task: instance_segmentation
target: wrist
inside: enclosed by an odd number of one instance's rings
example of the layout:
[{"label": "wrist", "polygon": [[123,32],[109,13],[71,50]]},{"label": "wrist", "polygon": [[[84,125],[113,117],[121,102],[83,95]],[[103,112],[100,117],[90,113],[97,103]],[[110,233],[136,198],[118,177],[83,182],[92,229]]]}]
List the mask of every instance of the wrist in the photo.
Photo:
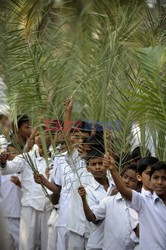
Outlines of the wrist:
[{"label": "wrist", "polygon": [[113,173],[117,171],[117,170],[114,166],[114,168],[109,169],[111,173]]},{"label": "wrist", "polygon": [[44,177],[42,181],[43,185],[46,185],[50,182]]},{"label": "wrist", "polygon": [[82,197],[81,196],[83,203],[86,203],[86,196]]}]

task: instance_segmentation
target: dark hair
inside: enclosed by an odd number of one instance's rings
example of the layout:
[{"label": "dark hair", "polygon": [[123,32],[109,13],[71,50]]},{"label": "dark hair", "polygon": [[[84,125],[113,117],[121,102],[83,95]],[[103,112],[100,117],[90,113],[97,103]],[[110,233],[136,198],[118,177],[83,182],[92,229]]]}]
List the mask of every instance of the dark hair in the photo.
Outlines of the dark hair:
[{"label": "dark hair", "polygon": [[141,173],[144,172],[148,166],[152,166],[154,164],[159,161],[156,157],[155,157],[149,156],[151,157],[145,157],[141,159],[140,160],[137,167],[137,171],[139,174],[143,174]]},{"label": "dark hair", "polygon": [[135,164],[131,164],[126,166],[122,169],[121,174],[121,176],[123,176],[127,170],[134,170],[132,171],[137,172],[137,165]]},{"label": "dark hair", "polygon": [[29,119],[27,115],[18,115],[17,118],[17,125],[19,129],[21,127],[23,123],[28,122],[29,122]]},{"label": "dark hair", "polygon": [[104,153],[102,151],[95,149],[96,150],[91,150],[87,155],[85,158],[85,159],[87,162],[88,164],[90,160],[96,158],[103,158],[104,157]]},{"label": "dark hair", "polygon": [[76,121],[74,127],[73,125],[70,131],[71,133],[74,132],[80,132],[78,131],[85,133],[89,133],[90,135],[92,131],[92,127],[91,124],[87,123],[89,122],[83,121]]},{"label": "dark hair", "polygon": [[151,177],[154,173],[156,171],[161,170],[165,170],[166,172],[166,162],[162,161],[160,161],[156,162],[156,163],[152,165],[150,176]]},{"label": "dark hair", "polygon": [[[131,158],[134,160],[138,160],[142,158],[141,151],[143,151],[143,147],[141,146],[139,146],[135,148],[134,149],[131,154]],[[145,156],[151,156],[151,154],[149,150],[149,149],[146,148],[146,151]]]},{"label": "dark hair", "polygon": [[95,135],[100,137],[103,138],[103,126],[102,126],[98,123],[96,121],[94,125],[95,129]]},{"label": "dark hair", "polygon": [[103,138],[99,138],[101,137],[94,135],[92,135],[84,139],[84,143],[90,145],[91,148],[95,150],[96,149],[103,148],[102,151],[103,153],[104,151],[104,143]]}]

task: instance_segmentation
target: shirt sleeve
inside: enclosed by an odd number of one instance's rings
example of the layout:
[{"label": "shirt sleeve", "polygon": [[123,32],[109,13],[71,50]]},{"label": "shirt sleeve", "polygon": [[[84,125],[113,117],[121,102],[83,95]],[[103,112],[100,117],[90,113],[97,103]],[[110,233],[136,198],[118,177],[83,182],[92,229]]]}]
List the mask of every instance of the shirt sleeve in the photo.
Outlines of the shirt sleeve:
[{"label": "shirt sleeve", "polygon": [[139,222],[138,217],[138,213],[134,210],[130,208],[129,209],[129,216],[132,229],[134,229],[138,226]]},{"label": "shirt sleeve", "polygon": [[53,173],[52,178],[52,180],[56,185],[61,186],[62,186],[62,166],[63,168],[62,164],[60,164],[58,163],[58,159],[55,159],[54,164],[53,170],[52,175]]},{"label": "shirt sleeve", "polygon": [[91,208],[96,218],[96,220],[103,220],[105,218],[106,214],[107,199],[107,198],[104,199],[99,203],[100,204],[92,207]]},{"label": "shirt sleeve", "polygon": [[133,190],[132,191],[132,199],[129,203],[129,201],[127,202],[130,207],[131,208],[132,208],[139,213],[141,211],[144,199],[143,195],[142,194],[137,192]]},{"label": "shirt sleeve", "polygon": [[90,208],[94,206],[98,205],[93,194],[93,189],[92,191],[90,187],[89,189],[89,185],[86,189],[87,195],[87,201]]},{"label": "shirt sleeve", "polygon": [[8,142],[6,138],[2,135],[0,135],[0,151],[6,150],[7,148]]},{"label": "shirt sleeve", "polygon": [[26,163],[24,159],[23,158],[18,156],[19,157],[15,157],[12,161],[7,161],[7,162],[4,168],[1,168],[1,171],[2,175],[12,174],[20,172],[22,172],[24,168]]},{"label": "shirt sleeve", "polygon": [[57,158],[55,158],[53,163],[53,167],[50,172],[50,177],[49,178],[52,183],[55,183],[55,178],[57,170],[58,163]]}]

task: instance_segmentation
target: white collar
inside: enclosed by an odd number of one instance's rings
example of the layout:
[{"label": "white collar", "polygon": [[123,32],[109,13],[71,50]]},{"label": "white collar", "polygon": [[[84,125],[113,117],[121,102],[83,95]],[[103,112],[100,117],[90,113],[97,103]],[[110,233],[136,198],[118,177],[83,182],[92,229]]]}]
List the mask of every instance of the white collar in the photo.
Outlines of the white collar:
[{"label": "white collar", "polygon": [[[103,186],[98,182],[96,181],[94,177],[93,177],[91,185],[96,191],[100,186]],[[107,177],[109,185],[109,187],[114,186],[114,184],[111,179],[110,179]]]}]

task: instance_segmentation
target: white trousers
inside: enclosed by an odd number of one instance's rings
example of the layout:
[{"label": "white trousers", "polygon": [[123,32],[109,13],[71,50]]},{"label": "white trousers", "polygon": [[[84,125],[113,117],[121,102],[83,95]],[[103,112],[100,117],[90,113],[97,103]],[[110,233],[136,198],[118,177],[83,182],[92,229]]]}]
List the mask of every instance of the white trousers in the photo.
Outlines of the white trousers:
[{"label": "white trousers", "polygon": [[69,231],[69,237],[68,250],[85,250],[86,248],[88,239],[82,236],[71,231]]},{"label": "white trousers", "polygon": [[51,211],[38,211],[31,207],[25,207],[23,206],[21,211],[20,230],[20,239],[19,250],[36,250],[40,249],[41,250],[46,250],[47,248],[48,234],[48,225],[47,227],[48,220],[50,216]]},{"label": "white trousers", "polygon": [[6,233],[7,244],[8,242],[9,249],[14,250],[18,250],[19,248],[19,232],[20,224],[20,220],[21,219],[17,218],[4,217],[4,220],[6,228],[7,234]]},{"label": "white trousers", "polygon": [[50,217],[48,221],[48,241],[47,250],[58,250],[57,245],[57,228],[56,226],[59,212],[57,210],[53,209],[51,213]]},{"label": "white trousers", "polygon": [[64,226],[57,226],[57,250],[67,250],[68,248],[69,230],[68,232],[68,229]]}]

